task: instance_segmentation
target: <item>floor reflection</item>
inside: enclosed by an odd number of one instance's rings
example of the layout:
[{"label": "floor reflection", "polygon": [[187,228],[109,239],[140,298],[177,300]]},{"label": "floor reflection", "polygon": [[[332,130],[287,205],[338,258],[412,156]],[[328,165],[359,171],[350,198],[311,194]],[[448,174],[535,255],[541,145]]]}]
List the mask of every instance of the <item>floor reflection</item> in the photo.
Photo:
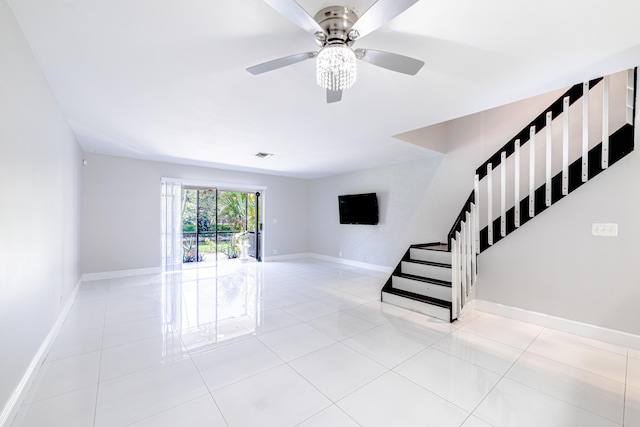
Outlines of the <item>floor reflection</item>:
[{"label": "floor reflection", "polygon": [[181,336],[186,347],[190,350],[208,346],[254,333],[259,328],[262,281],[262,264],[256,262],[228,261],[215,266],[187,270],[164,275],[162,298],[166,318],[170,328]]},{"label": "floor reflection", "polygon": [[428,419],[432,425],[561,426],[640,425],[640,351],[606,343],[474,310],[453,325],[380,302],[380,291],[388,274],[314,259],[302,259],[262,263],[224,262],[213,268],[186,269],[179,273],[125,277],[85,282],[21,404],[12,427],[35,426],[213,425],[244,426],[323,425],[422,425]]}]

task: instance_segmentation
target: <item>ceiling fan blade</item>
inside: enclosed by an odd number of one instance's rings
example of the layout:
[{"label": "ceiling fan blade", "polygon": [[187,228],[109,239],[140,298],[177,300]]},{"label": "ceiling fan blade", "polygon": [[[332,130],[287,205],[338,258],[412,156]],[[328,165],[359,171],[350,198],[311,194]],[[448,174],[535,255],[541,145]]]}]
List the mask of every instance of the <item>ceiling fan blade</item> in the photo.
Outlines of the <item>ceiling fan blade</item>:
[{"label": "ceiling fan blade", "polygon": [[419,0],[378,0],[357,20],[353,27],[359,32],[359,38],[375,30],[393,19],[418,1]]},{"label": "ceiling fan blade", "polygon": [[246,69],[249,73],[255,75],[260,74],[280,68],[300,62],[309,59],[313,58],[317,56],[317,52],[308,52],[304,53],[300,53],[284,57],[253,66]]},{"label": "ceiling fan blade", "polygon": [[322,28],[295,0],[263,0],[277,11],[307,32],[314,35],[318,32],[324,33]]},{"label": "ceiling fan blade", "polygon": [[356,49],[355,51],[357,58],[374,65],[394,71],[410,75],[414,75],[424,66],[424,62],[413,58],[393,53],[383,51],[367,49]]},{"label": "ceiling fan blade", "polygon": [[342,95],[342,90],[334,91],[327,89],[326,92],[327,103],[332,103],[341,101]]}]

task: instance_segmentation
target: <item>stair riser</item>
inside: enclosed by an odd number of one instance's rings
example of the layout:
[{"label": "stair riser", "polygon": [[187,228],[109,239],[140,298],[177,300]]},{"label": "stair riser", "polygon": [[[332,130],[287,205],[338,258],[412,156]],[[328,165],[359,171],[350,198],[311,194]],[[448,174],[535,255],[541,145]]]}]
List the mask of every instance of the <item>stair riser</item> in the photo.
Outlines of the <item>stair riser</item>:
[{"label": "stair riser", "polygon": [[447,322],[450,322],[450,313],[449,309],[414,300],[400,296],[382,292],[382,301],[387,303],[431,316]]},{"label": "stair riser", "polygon": [[414,280],[402,277],[392,276],[392,288],[399,289],[406,291],[451,302],[452,296],[451,288]]},{"label": "stair riser", "polygon": [[403,261],[401,264],[401,273],[409,274],[451,282],[451,268],[440,267],[428,265],[412,263]]},{"label": "stair riser", "polygon": [[435,262],[449,264],[451,264],[451,253],[449,252],[437,251],[424,249],[414,248],[410,248],[410,259],[417,260]]}]

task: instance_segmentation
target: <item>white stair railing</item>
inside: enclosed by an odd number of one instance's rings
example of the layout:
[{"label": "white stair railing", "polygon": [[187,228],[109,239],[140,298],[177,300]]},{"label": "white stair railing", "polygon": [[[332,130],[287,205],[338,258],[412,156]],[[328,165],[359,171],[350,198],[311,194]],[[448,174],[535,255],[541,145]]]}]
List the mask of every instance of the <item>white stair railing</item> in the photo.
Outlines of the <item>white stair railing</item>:
[{"label": "white stair railing", "polygon": [[460,231],[455,231],[455,237],[451,239],[452,269],[452,320],[457,319],[470,296],[477,279],[477,261],[479,236],[478,223],[478,212],[475,203],[471,203],[469,211],[465,213],[464,220],[460,222]]},{"label": "white stair railing", "polygon": [[[536,190],[544,185],[544,204],[547,208],[559,197],[566,196],[577,183],[570,182],[570,164],[581,157],[580,183],[589,181],[589,151],[601,143],[601,169],[609,167],[610,149],[610,129],[616,130],[627,124],[633,125],[636,74],[634,69],[583,84],[579,96],[572,92],[562,98],[561,108],[546,112],[537,123],[539,127],[532,124],[528,129],[528,137],[515,138],[512,147],[508,146],[499,153],[499,200],[493,197],[495,189],[493,175],[497,168],[490,159],[486,164],[486,174],[482,168],[474,178],[471,201],[459,219],[459,226],[450,236],[450,247],[452,255],[452,320],[457,319],[471,295],[477,279],[477,257],[483,248],[481,229],[487,227],[486,245],[490,246],[529,219],[536,215]],[[513,223],[507,223],[507,194],[513,194]],[[520,213],[521,189],[528,199],[528,211],[523,218]],[[528,170],[523,170],[521,145],[529,144],[528,150],[523,152],[528,156]],[[557,174],[561,178],[559,195],[552,190],[553,178]],[[537,153],[536,140],[544,131],[543,153]],[[609,106],[623,101],[625,108],[613,111]],[[500,224],[499,237],[494,235],[494,221]],[[594,129],[602,127],[602,134],[589,132],[590,126]],[[561,143],[560,149],[554,149],[554,143]],[[499,218],[493,218],[493,211],[499,212]],[[561,121],[562,126],[554,126],[554,121]],[[554,162],[554,152],[561,158]],[[506,173],[511,167],[514,171],[513,175]],[[486,218],[481,218],[482,212],[486,212]],[[524,171],[525,180],[521,179]]]},{"label": "white stair railing", "polygon": [[[536,189],[544,187],[544,206],[549,207],[560,197],[567,195],[577,184],[570,179],[570,165],[576,160],[581,159],[580,183],[589,181],[589,151],[601,143],[601,169],[609,167],[610,151],[610,130],[617,130],[625,124],[634,124],[635,71],[631,69],[595,81],[583,83],[577,94],[572,92],[562,98],[560,108],[545,113],[542,127],[530,126],[526,140],[516,138],[498,153],[499,162],[498,166],[490,161],[486,163],[486,173],[474,178],[475,205],[482,206],[486,216],[482,218],[478,228],[487,227],[488,234],[485,244],[490,246],[527,220],[520,215],[521,193],[528,197],[528,219],[536,215]],[[544,141],[543,154],[539,153],[536,143],[541,134]],[[559,193],[553,191],[554,177],[560,174]],[[522,147],[526,144],[530,145],[524,153],[528,156],[528,162],[522,163]],[[513,210],[513,219],[510,223],[506,218],[511,206]],[[601,127],[601,134],[588,131]],[[500,225],[499,232],[494,229],[494,222]],[[611,105],[620,105],[625,108],[611,108]],[[493,177],[499,168],[499,177]],[[500,197],[493,197],[497,191]],[[508,200],[512,194],[514,200]],[[513,170],[513,175],[506,171]]]}]

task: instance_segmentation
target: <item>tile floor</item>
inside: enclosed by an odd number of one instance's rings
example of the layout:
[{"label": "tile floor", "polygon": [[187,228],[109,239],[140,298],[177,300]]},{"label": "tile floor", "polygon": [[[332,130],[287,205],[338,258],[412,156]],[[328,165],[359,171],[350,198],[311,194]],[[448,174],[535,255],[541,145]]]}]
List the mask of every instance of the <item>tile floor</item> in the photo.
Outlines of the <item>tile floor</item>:
[{"label": "tile floor", "polygon": [[230,262],[214,268],[189,269],[177,274],[131,277],[83,283],[73,307],[14,420],[13,426],[395,426],[546,426],[640,426],[640,352],[485,313],[471,312],[453,326],[378,301],[386,274],[310,259],[285,262],[251,263]]}]

